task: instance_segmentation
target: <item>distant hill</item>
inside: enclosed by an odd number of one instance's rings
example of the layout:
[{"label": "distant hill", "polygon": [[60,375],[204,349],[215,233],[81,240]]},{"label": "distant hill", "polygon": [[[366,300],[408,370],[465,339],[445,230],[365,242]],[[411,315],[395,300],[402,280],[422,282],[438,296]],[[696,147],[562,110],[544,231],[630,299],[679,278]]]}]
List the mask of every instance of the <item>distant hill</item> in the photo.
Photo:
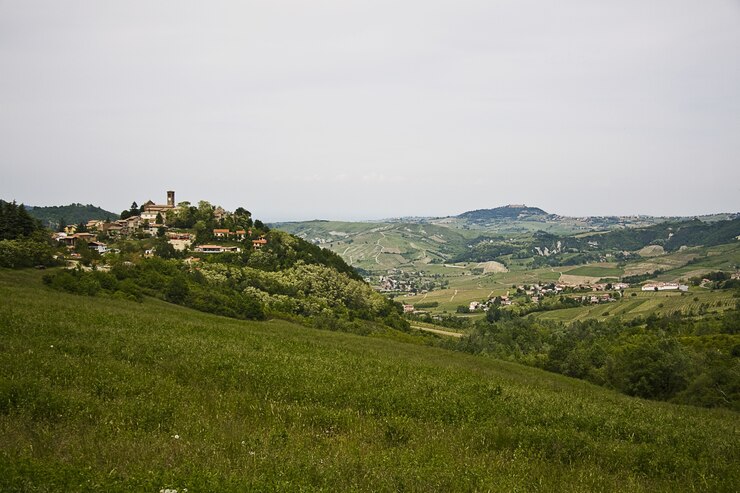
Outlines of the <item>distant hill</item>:
[{"label": "distant hill", "polygon": [[638,250],[649,245],[659,245],[664,247],[666,251],[675,251],[684,246],[711,246],[733,242],[740,233],[740,218],[710,222],[706,222],[696,219],[678,222],[667,222],[644,228],[637,228],[614,230],[607,233],[584,236],[578,239],[581,247],[585,247],[584,242],[598,243],[602,248],[625,250]]},{"label": "distant hill", "polygon": [[113,220],[119,218],[118,214],[111,212],[90,204],[85,205],[78,203],[74,203],[63,206],[25,206],[28,212],[34,217],[40,220],[44,226],[56,229],[62,219],[67,224],[77,224],[94,219],[99,219],[103,220],[108,219]]},{"label": "distant hill", "polygon": [[534,216],[548,216],[548,213],[541,209],[536,207],[528,207],[524,205],[509,205],[490,209],[483,209],[465,212],[457,216],[457,218],[472,221],[513,220],[528,218]]}]

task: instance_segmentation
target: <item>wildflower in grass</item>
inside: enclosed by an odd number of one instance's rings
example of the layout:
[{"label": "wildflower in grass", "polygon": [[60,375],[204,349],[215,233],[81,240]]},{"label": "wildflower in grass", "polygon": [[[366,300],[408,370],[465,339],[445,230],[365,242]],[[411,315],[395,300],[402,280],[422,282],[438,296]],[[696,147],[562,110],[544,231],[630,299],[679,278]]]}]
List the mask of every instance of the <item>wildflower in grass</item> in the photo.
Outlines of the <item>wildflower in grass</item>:
[{"label": "wildflower in grass", "polygon": [[171,437],[177,440],[181,439],[180,438],[179,434],[176,434]]}]

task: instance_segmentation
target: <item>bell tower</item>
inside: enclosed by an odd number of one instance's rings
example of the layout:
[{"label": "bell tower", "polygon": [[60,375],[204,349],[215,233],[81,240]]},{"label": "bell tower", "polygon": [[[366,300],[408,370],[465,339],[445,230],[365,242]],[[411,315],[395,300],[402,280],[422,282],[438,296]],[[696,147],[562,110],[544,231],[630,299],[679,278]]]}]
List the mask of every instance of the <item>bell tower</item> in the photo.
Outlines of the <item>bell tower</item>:
[{"label": "bell tower", "polygon": [[167,191],[167,205],[173,207],[175,206],[175,191]]}]

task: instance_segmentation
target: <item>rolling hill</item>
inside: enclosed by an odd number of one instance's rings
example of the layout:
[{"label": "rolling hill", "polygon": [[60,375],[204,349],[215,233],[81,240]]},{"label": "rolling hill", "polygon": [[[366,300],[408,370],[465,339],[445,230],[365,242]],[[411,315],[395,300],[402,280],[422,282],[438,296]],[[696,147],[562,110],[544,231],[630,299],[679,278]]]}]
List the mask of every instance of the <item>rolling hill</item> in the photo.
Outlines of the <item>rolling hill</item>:
[{"label": "rolling hill", "polygon": [[660,403],[626,397],[583,382],[510,363],[387,339],[396,335],[368,337],[305,328],[285,321],[251,322],[217,317],[148,298],[141,304],[119,299],[90,298],[49,291],[41,285],[39,272],[0,270],[0,469],[0,491],[158,491],[168,488],[180,491],[399,491],[735,491],[740,483],[740,454],[736,413]]},{"label": "rolling hill", "polygon": [[509,205],[490,209],[483,209],[465,212],[455,217],[461,219],[482,222],[501,220],[520,220],[538,218],[549,215],[543,210],[536,207],[528,207],[525,205]]},{"label": "rolling hill", "polygon": [[114,220],[119,217],[117,213],[110,212],[91,204],[84,205],[79,203],[76,203],[63,206],[25,206],[30,214],[40,220],[44,226],[52,229],[56,229],[62,220],[68,225],[81,223],[94,219],[98,219],[103,220],[107,219]]}]

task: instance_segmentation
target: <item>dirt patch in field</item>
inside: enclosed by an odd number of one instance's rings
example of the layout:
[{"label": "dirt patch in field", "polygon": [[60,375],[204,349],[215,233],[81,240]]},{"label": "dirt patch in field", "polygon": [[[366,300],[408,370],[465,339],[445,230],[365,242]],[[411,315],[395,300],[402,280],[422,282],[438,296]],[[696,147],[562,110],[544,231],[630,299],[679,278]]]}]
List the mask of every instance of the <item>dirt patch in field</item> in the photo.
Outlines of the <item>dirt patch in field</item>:
[{"label": "dirt patch in field", "polygon": [[396,247],[382,247],[381,253],[394,254],[400,254],[402,253],[400,248]]},{"label": "dirt patch in field", "polygon": [[559,282],[565,283],[567,285],[575,285],[584,284],[595,283],[599,281],[600,277],[582,276],[563,274],[560,277]]},{"label": "dirt patch in field", "polygon": [[640,256],[645,257],[652,257],[662,255],[666,253],[663,247],[659,245],[650,245],[644,247],[637,252]]},{"label": "dirt patch in field", "polygon": [[501,273],[509,271],[507,267],[503,264],[499,262],[493,261],[489,261],[487,262],[482,262],[477,265],[478,268],[483,268],[484,274],[493,273]]}]

